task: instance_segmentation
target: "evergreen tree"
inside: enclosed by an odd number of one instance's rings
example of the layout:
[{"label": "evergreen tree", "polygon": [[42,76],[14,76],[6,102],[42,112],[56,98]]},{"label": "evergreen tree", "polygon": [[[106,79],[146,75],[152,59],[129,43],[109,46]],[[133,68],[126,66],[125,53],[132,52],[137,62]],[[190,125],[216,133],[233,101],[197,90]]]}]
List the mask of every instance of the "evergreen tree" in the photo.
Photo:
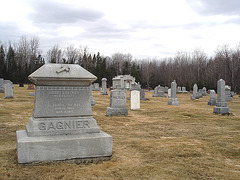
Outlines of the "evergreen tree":
[{"label": "evergreen tree", "polygon": [[5,62],[5,54],[4,50],[3,45],[1,45],[0,50],[0,78],[3,78],[4,76]]}]

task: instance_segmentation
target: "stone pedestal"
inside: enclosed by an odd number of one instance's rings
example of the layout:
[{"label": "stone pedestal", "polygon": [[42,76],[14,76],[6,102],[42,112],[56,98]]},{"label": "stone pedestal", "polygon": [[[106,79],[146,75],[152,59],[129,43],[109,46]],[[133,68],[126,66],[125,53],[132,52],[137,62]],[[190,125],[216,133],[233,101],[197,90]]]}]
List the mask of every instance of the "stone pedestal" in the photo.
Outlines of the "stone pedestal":
[{"label": "stone pedestal", "polygon": [[217,82],[217,101],[216,105],[213,110],[214,113],[219,114],[228,114],[229,112],[229,108],[227,107],[227,103],[225,101],[225,81],[221,79]]},{"label": "stone pedestal", "polygon": [[29,120],[26,126],[26,130],[17,131],[17,147],[18,163],[26,163],[42,161],[62,160],[78,158],[83,158],[107,156],[111,156],[112,152],[112,137],[100,130],[95,120],[92,116],[92,111],[90,101],[90,83],[97,79],[95,76],[78,65],[68,64],[46,64],[40,68],[29,76],[29,78],[36,86],[34,104],[32,116]]}]

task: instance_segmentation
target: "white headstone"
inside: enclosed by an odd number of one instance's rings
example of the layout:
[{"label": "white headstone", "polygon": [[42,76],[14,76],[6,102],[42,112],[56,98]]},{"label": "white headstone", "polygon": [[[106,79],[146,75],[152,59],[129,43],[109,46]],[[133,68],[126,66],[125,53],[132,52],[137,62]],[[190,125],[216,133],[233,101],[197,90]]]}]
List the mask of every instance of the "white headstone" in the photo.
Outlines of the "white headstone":
[{"label": "white headstone", "polygon": [[168,89],[168,98],[172,97],[171,96],[171,89]]},{"label": "white headstone", "polygon": [[5,91],[4,89],[5,93],[5,98],[13,98],[13,87],[11,83],[7,83],[4,85]]},{"label": "white headstone", "polygon": [[140,91],[134,90],[132,91],[131,92],[131,110],[140,110]]}]

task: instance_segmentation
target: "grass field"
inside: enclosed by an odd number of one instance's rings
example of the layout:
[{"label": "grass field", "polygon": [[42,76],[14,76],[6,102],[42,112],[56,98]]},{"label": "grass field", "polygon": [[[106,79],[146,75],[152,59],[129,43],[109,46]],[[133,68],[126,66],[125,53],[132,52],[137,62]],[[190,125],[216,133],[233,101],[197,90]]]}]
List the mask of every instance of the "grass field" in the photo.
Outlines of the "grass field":
[{"label": "grass field", "polygon": [[[92,107],[93,111],[93,116],[102,130],[113,136],[113,155],[111,159],[107,161],[101,161],[92,163],[80,164],[73,161],[62,161],[22,165],[18,165],[16,151],[16,131],[24,129],[32,112],[34,97],[28,94],[33,91],[27,90],[27,85],[23,88],[14,85],[14,99],[4,99],[4,94],[0,93],[0,179],[236,179],[240,179],[240,97],[234,96],[232,102],[227,102],[231,115],[219,115],[213,114],[213,107],[206,105],[210,96],[206,96],[198,100],[190,100],[190,94],[177,94],[179,106],[167,106],[168,98],[156,97],[152,98],[152,93],[146,92],[147,101],[141,101],[141,110],[137,111],[129,111],[128,116],[118,117],[105,117],[106,107],[109,106],[109,96],[101,96],[99,92],[93,91],[94,100],[96,105]],[[130,109],[130,103],[127,99],[127,105]]]}]

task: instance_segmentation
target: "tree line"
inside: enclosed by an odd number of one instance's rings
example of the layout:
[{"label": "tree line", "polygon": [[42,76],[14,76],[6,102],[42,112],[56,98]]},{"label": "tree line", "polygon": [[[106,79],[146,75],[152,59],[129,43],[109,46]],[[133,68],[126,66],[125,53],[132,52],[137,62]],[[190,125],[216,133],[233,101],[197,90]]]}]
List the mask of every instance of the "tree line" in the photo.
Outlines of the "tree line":
[{"label": "tree line", "polygon": [[94,53],[90,53],[88,47],[81,47],[77,48],[72,45],[62,49],[59,45],[55,45],[51,48],[43,55],[39,44],[39,40],[36,36],[29,39],[25,36],[21,36],[18,43],[13,44],[9,42],[8,45],[0,44],[0,77],[11,80],[15,83],[29,83],[27,76],[47,62],[71,64],[79,64],[99,78],[95,81],[101,84],[101,79],[104,77],[108,79],[108,86],[112,86],[112,78],[118,75],[130,74],[143,86],[141,88],[152,89],[158,85],[170,87],[171,82],[175,79],[179,86],[185,86],[188,90],[192,89],[194,83],[197,83],[199,88],[205,87],[208,89],[215,89],[216,91],[217,80],[224,79],[229,86],[236,92],[240,93],[240,44],[233,49],[226,45],[217,48],[213,57],[209,57],[205,52],[200,49],[195,49],[192,53],[184,52],[178,52],[172,57],[157,59],[159,58],[136,59],[131,54],[117,53],[112,54],[111,57],[101,55],[100,52]]}]

